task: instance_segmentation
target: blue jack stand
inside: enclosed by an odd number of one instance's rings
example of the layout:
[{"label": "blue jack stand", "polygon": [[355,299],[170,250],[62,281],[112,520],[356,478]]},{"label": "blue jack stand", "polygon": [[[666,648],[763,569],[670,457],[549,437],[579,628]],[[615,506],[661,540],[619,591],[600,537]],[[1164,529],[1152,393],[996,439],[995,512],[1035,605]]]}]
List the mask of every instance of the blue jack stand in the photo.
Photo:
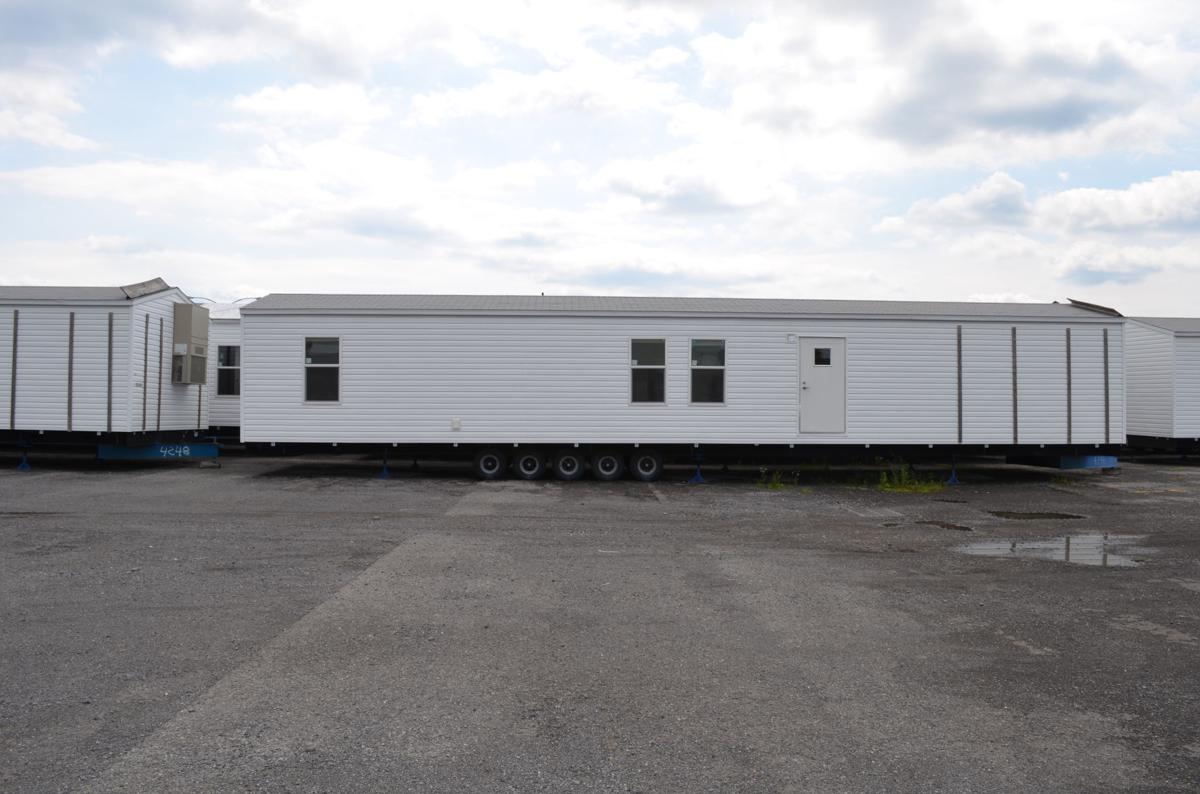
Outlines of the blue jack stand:
[{"label": "blue jack stand", "polygon": [[27,472],[31,470],[31,466],[28,460],[27,453],[23,450],[21,454],[21,459],[17,466],[17,470],[23,472]]},{"label": "blue jack stand", "polygon": [[704,459],[704,454],[702,450],[698,448],[694,451],[693,459],[696,465],[696,469],[694,474],[688,481],[689,484],[706,484],[707,480],[702,476],[701,465]]},{"label": "blue jack stand", "polygon": [[948,479],[946,482],[947,485],[959,485],[961,483],[957,475],[957,467],[956,460],[953,460],[950,474]]},{"label": "blue jack stand", "polygon": [[388,463],[387,454],[385,450],[383,457],[383,465],[378,478],[383,480],[390,479],[391,475]]}]

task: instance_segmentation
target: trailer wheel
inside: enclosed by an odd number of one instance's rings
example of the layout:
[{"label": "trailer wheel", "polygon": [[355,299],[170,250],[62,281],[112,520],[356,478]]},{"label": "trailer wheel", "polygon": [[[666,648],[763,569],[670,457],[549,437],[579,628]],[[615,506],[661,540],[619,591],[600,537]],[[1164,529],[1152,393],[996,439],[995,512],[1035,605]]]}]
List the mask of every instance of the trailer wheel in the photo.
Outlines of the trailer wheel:
[{"label": "trailer wheel", "polygon": [[585,460],[576,450],[570,449],[568,450],[561,450],[555,455],[552,466],[555,476],[562,480],[576,480],[583,476],[585,469]]},{"label": "trailer wheel", "polygon": [[656,481],[661,477],[663,469],[663,463],[661,455],[657,451],[650,449],[637,450],[630,456],[630,469],[633,476],[639,480],[649,482]]},{"label": "trailer wheel", "polygon": [[614,481],[621,478],[625,470],[625,464],[622,456],[618,453],[611,450],[603,450],[594,454],[591,459],[591,469],[595,478],[602,481]]},{"label": "trailer wheel", "polygon": [[505,456],[501,451],[494,449],[484,449],[476,455],[473,466],[476,476],[483,480],[495,480],[503,477],[506,463]]},{"label": "trailer wheel", "polygon": [[520,479],[529,480],[535,480],[540,478],[544,475],[546,466],[545,457],[541,452],[534,450],[522,452],[515,456],[512,463],[513,470]]}]

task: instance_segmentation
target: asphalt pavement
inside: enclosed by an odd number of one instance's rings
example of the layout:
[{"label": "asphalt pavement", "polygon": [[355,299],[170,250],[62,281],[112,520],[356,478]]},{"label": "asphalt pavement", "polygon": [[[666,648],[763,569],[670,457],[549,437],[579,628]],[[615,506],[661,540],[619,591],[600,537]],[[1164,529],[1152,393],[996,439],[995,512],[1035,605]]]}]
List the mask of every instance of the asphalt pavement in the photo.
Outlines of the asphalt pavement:
[{"label": "asphalt pavement", "polygon": [[35,460],[32,472],[0,469],[0,791],[153,791],[1195,791],[1200,783],[1200,465],[1174,459],[1126,463],[1121,474],[1069,473],[987,464],[960,470],[964,484],[924,493],[881,492],[874,471],[709,472],[709,485],[687,485],[682,470],[659,482],[475,482],[454,469],[404,470],[384,481],[366,460],[235,458],[216,469],[185,465],[105,465],[73,460]]}]

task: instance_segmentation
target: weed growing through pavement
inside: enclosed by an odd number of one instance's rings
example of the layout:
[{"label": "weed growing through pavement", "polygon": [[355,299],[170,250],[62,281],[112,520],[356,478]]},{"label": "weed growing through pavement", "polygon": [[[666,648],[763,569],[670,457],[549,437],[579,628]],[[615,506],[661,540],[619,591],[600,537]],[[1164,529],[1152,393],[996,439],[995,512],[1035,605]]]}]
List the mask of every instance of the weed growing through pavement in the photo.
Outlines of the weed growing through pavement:
[{"label": "weed growing through pavement", "polygon": [[891,493],[907,493],[924,494],[942,491],[947,486],[939,479],[923,478],[915,474],[908,464],[900,464],[889,471],[881,471],[878,490]]},{"label": "weed growing through pavement", "polygon": [[1086,486],[1088,483],[1080,478],[1060,474],[1052,477],[1051,482],[1056,485],[1067,486]]},{"label": "weed growing through pavement", "polygon": [[787,486],[783,481],[783,477],[782,472],[776,470],[770,473],[770,477],[768,479],[768,470],[765,468],[760,468],[760,478],[758,484],[762,487],[768,490],[784,490]]}]

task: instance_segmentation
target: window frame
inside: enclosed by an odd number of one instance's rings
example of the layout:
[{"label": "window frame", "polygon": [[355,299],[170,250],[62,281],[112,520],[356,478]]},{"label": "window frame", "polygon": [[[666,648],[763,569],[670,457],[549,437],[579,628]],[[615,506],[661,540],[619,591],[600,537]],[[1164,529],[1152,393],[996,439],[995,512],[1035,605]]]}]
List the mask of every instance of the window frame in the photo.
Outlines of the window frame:
[{"label": "window frame", "polygon": [[[626,393],[629,406],[663,406],[667,405],[668,337],[628,337],[627,357],[626,362],[628,376]],[[648,370],[661,370],[663,374],[663,399],[659,401],[634,401],[633,396],[633,385],[634,371],[639,369]],[[642,342],[661,342],[663,346],[663,365],[633,365],[633,345],[635,341]]]},{"label": "window frame", "polygon": [[[833,347],[817,347],[813,346],[814,358],[812,366],[817,367],[832,367],[833,353]],[[829,359],[826,363],[819,363],[817,360],[817,352],[822,350],[827,351]]]},{"label": "window frame", "polygon": [[[300,357],[304,372],[301,384],[301,390],[302,402],[306,405],[335,405],[341,403],[341,379],[339,370],[337,378],[337,397],[333,400],[308,400],[307,378],[309,369],[341,369],[342,338],[338,336],[317,335],[313,336],[305,335],[300,348]],[[310,340],[333,340],[337,342],[338,364],[312,364],[307,362],[305,354]]]},{"label": "window frame", "polygon": [[[223,398],[240,398],[241,380],[240,376],[241,364],[241,344],[235,345],[222,345],[218,344],[216,390],[213,396]],[[221,393],[220,388],[220,375],[222,370],[235,370],[238,372],[237,379],[237,392],[232,394]],[[222,348],[235,348],[238,350],[237,357],[238,362],[237,366],[222,365],[220,352]]]},{"label": "window frame", "polygon": [[[727,338],[705,337],[689,337],[687,351],[689,367],[688,369],[689,405],[701,407],[708,406],[722,407],[728,405],[728,384],[729,344]],[[696,370],[719,370],[723,371],[722,382],[722,400],[718,402],[714,401],[703,401],[697,402],[694,398],[694,393],[691,373]],[[723,354],[723,364],[719,366],[693,364],[693,344],[698,341],[705,342],[721,341]]]}]

